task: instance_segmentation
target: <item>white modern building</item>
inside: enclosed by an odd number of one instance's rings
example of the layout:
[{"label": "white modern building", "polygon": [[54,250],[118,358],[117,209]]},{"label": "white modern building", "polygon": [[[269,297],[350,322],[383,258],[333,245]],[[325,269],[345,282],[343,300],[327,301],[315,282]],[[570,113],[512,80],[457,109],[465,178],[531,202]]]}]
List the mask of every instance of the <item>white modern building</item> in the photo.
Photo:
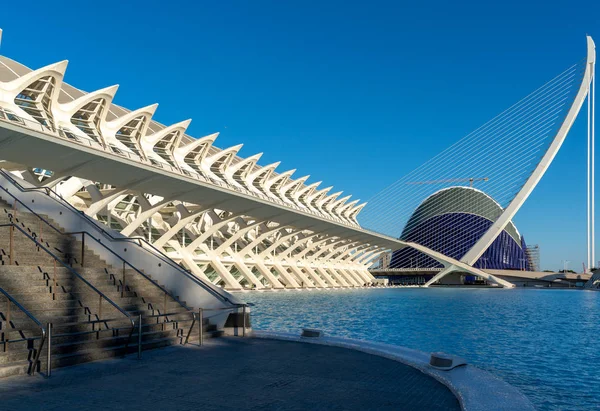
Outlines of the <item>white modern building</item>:
[{"label": "white modern building", "polygon": [[[507,202],[494,199],[500,211],[493,216],[494,221],[477,242],[459,259],[416,243],[400,240],[398,233],[378,229],[382,219],[365,225],[386,235],[359,226],[359,214],[366,204],[319,182],[310,182],[307,176],[296,177],[293,170],[280,170],[279,163],[259,165],[261,153],[245,158],[236,155],[243,145],[222,149],[215,146],[218,133],[196,138],[185,134],[191,119],[165,126],[154,120],[157,104],[132,110],[112,104],[118,85],[87,93],[66,83],[67,60],[32,70],[6,57],[0,57],[0,166],[19,179],[22,185],[51,188],[81,211],[125,236],[142,238],[186,268],[198,278],[229,290],[363,287],[374,283],[368,268],[384,253],[410,246],[439,262],[444,268],[435,279],[457,270],[480,276],[505,287],[511,284],[475,267],[477,260],[505,229],[543,175],[564,140],[590,89],[595,59],[594,43],[588,37],[588,55],[581,79],[577,79],[577,90],[543,150],[538,162],[523,176],[523,183]],[[373,209],[378,218],[393,217],[394,206],[381,215],[376,204]],[[387,195],[387,201],[398,201],[395,197]],[[414,198],[418,205],[424,197]]]}]

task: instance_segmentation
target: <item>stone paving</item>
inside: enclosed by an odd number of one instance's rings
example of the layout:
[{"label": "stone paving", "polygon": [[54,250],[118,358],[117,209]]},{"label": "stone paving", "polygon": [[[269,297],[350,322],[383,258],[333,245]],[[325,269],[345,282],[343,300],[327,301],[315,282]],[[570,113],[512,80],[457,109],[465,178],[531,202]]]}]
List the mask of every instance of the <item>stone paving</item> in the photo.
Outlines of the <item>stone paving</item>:
[{"label": "stone paving", "polygon": [[204,347],[180,346],[145,352],[142,361],[133,357],[103,361],[55,370],[51,378],[21,376],[0,380],[0,408],[8,410],[271,410],[459,410],[460,406],[454,395],[444,386],[432,378],[410,367],[391,360],[347,349],[282,341],[251,339],[224,338],[207,341]]}]

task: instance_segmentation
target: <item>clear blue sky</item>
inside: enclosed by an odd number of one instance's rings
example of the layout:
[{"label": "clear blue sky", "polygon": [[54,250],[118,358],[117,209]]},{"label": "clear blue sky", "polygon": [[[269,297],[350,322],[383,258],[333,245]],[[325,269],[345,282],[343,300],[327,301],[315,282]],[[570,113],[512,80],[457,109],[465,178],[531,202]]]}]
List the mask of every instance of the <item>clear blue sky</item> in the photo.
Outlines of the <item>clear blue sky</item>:
[{"label": "clear blue sky", "polygon": [[[219,131],[218,147],[244,143],[241,156],[264,152],[261,164],[282,160],[281,170],[297,168],[297,177],[310,173],[312,182],[318,180],[365,200],[585,56],[585,33],[590,33],[600,44],[600,2],[596,1],[411,2],[389,1],[252,1],[201,1],[5,2],[0,10],[0,26],[4,31],[1,53],[34,68],[63,59],[70,60],[66,81],[86,91],[120,83],[116,102],[131,109],[158,102],[157,120],[167,124],[193,117],[188,133],[197,137]],[[585,258],[585,116],[581,116],[546,176],[514,220],[528,242],[541,244],[543,268],[559,269],[562,259],[572,260],[570,267],[579,269]]]}]

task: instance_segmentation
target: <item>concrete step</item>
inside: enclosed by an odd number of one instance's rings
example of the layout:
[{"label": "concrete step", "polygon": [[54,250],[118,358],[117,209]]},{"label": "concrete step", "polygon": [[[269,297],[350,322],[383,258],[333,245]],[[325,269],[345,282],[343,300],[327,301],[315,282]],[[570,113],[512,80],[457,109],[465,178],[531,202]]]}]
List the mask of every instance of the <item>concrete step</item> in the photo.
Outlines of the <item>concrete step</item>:
[{"label": "concrete step", "polygon": [[0,378],[2,378],[20,375],[26,375],[29,371],[31,365],[29,361],[24,360],[20,361],[12,362],[9,364],[0,365]]},{"label": "concrete step", "polygon": [[[0,366],[8,365],[12,363],[17,363],[23,361],[31,362],[35,357],[40,345],[40,339],[36,339],[29,342],[21,343],[9,342],[5,348],[3,342],[0,342]],[[43,348],[46,347],[46,341]]]},{"label": "concrete step", "polygon": [[[110,358],[121,357],[125,355],[137,353],[138,348],[136,344],[131,344],[127,347],[124,344],[120,345],[112,345],[108,347],[92,348],[71,353],[65,354],[53,355],[51,363],[53,368],[57,368]],[[163,338],[165,339],[147,341],[142,344],[143,350],[155,349],[181,343],[178,338]],[[43,372],[46,367],[46,361],[41,361],[40,367]]]},{"label": "concrete step", "polygon": [[39,336],[41,335],[41,331],[39,327],[37,329],[33,327],[29,328],[25,326],[20,326],[17,328],[7,328],[3,329],[0,333],[0,340],[3,341],[7,340],[11,341],[16,340],[26,339]]},{"label": "concrete step", "polygon": [[[59,303],[71,301],[79,301],[85,305],[87,304],[91,307],[96,307],[99,303],[100,295],[82,282],[76,286],[70,286],[73,291],[67,290],[59,284],[53,296],[51,286],[48,291],[43,293],[12,293],[12,297],[26,307],[30,303],[44,303],[53,301]],[[146,306],[150,303],[156,308],[164,308],[164,300],[157,301],[139,297],[131,293],[125,294],[122,298],[120,292],[113,290],[103,294],[119,306]],[[167,310],[181,307],[180,304],[167,297]],[[110,304],[104,298],[102,304]]]},{"label": "concrete step", "polygon": [[[130,338],[129,332],[120,334],[116,336],[104,336],[104,333],[87,333],[83,339],[84,335],[77,336],[69,341],[60,343],[56,342],[53,337],[52,350],[52,356],[56,355],[67,354],[86,351],[92,347],[97,348],[104,348],[121,346],[125,346],[129,340],[130,346],[138,343],[138,334],[135,328]],[[144,343],[167,338],[180,338],[181,330],[172,328],[162,331],[163,330],[156,331],[142,332],[142,342]],[[45,353],[42,353],[41,357],[45,357]],[[60,337],[64,340],[65,336]]]},{"label": "concrete step", "polygon": [[[44,301],[36,301],[26,302],[22,304],[25,309],[33,314],[37,312],[50,312],[53,310],[67,310],[85,307],[87,306],[84,301],[72,300],[53,300],[49,299]],[[96,307],[92,304],[89,309],[93,311]],[[19,311],[15,311],[13,315],[19,315]]]}]

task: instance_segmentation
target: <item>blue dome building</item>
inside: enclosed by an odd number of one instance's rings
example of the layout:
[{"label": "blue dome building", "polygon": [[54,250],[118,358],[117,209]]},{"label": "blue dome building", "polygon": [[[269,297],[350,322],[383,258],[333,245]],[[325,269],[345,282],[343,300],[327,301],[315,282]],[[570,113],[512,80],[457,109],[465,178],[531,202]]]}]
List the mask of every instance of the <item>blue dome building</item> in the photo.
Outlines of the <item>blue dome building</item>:
[{"label": "blue dome building", "polygon": [[[437,191],[422,202],[410,217],[399,239],[417,243],[455,259],[460,260],[490,227],[503,210],[499,204],[484,192],[471,187],[456,186]],[[473,266],[484,269],[507,269],[532,271],[526,252],[526,245],[524,239],[511,221]],[[393,252],[389,268],[443,268],[439,262],[415,249],[408,247]]]}]

